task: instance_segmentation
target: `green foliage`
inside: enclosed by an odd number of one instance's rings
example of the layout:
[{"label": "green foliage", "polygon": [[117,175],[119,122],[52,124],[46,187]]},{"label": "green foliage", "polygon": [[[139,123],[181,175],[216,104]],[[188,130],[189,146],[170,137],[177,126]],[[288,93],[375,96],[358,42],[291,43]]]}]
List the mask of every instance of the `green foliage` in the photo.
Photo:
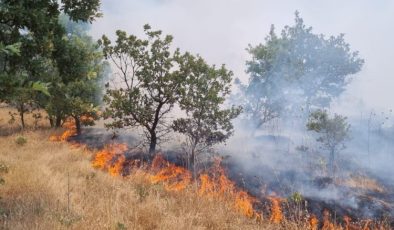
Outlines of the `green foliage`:
[{"label": "green foliage", "polygon": [[70,116],[75,119],[77,126],[77,131],[80,132],[80,125],[94,125],[93,119],[85,120],[81,119],[82,115],[97,119],[97,107],[100,102],[96,96],[101,90],[99,83],[105,70],[107,64],[103,60],[102,54],[97,44],[82,30],[88,27],[81,26],[77,23],[69,21],[63,16],[61,22],[66,24],[70,32],[67,36],[55,41],[55,45],[58,49],[54,52],[57,65],[52,75],[48,75],[47,81],[52,82],[49,91],[51,95],[49,98],[41,98],[42,104],[44,104],[53,125],[60,126],[62,120]]},{"label": "green foliage", "polygon": [[347,118],[337,114],[335,114],[333,118],[329,118],[328,113],[323,110],[318,110],[310,114],[309,120],[307,124],[307,129],[310,131],[314,131],[320,135],[317,139],[317,141],[323,144],[326,149],[330,149],[345,148],[344,141],[349,138],[350,125],[346,122]]},{"label": "green foliage", "polygon": [[8,45],[4,45],[1,41],[0,43],[0,54],[5,55],[20,55],[20,50],[21,44],[20,42]]},{"label": "green foliage", "polygon": [[24,128],[23,114],[33,108],[38,107],[45,107],[47,102],[45,98],[50,96],[51,87],[56,87],[56,84],[61,84],[57,75],[58,71],[55,69],[65,64],[59,62],[56,58],[61,47],[62,42],[66,37],[66,32],[63,26],[58,22],[59,16],[62,12],[68,15],[72,20],[77,21],[92,22],[95,17],[100,16],[99,10],[100,0],[94,0],[83,1],[69,0],[56,1],[42,0],[38,1],[32,0],[17,1],[5,0],[0,2],[0,101],[5,101],[17,108],[21,118],[22,126]]},{"label": "green foliage", "polygon": [[[221,105],[230,91],[232,73],[223,66],[219,68],[207,65],[201,57],[195,57],[189,53],[181,54],[178,48],[171,52],[170,47],[173,38],[169,35],[163,37],[161,31],[153,31],[149,25],[145,25],[144,28],[147,40],[140,39],[133,35],[128,35],[123,31],[118,30],[116,44],[112,45],[110,40],[104,35],[100,41],[105,57],[113,62],[117,69],[119,83],[108,87],[104,100],[107,104],[104,116],[112,121],[106,124],[108,128],[141,127],[145,130],[146,137],[149,144],[149,152],[153,153],[158,142],[169,132],[171,127],[176,131],[184,134],[189,138],[192,151],[225,141],[232,133],[231,119],[235,118],[240,112],[240,108],[222,109]],[[187,113],[187,118],[177,119],[171,126],[167,117],[176,104]]]},{"label": "green foliage", "polygon": [[26,138],[22,136],[18,136],[15,140],[15,143],[20,146],[22,146],[26,144],[27,143],[27,139]]},{"label": "green foliage", "polygon": [[172,52],[170,46],[173,38],[169,35],[162,37],[160,31],[152,31],[148,25],[144,26],[147,41],[140,39],[133,35],[128,36],[126,32],[118,30],[116,44],[112,45],[110,40],[104,35],[99,42],[102,46],[105,57],[113,62],[117,69],[117,73],[119,78],[114,81],[119,83],[107,88],[106,94],[103,101],[107,104],[104,118],[111,118],[111,121],[106,124],[108,128],[114,128],[133,127],[138,126],[144,129],[149,146],[149,152],[154,153],[157,144],[160,139],[168,133],[169,129],[165,122],[165,118],[171,111],[180,94],[183,78],[174,68],[178,63],[181,57],[178,49]]},{"label": "green foliage", "polygon": [[186,112],[187,117],[176,119],[173,124],[173,129],[177,132],[181,133],[187,136],[188,140],[187,145],[193,161],[196,153],[200,152],[215,144],[224,142],[230,137],[233,132],[233,127],[231,120],[238,116],[241,111],[240,108],[233,107],[229,109],[223,109],[222,105],[229,94],[232,78],[232,72],[227,70],[224,65],[220,69],[214,66],[210,66],[200,57],[195,57],[189,54],[185,54],[180,64],[180,73],[185,76],[179,102],[180,108]]},{"label": "green foliage", "polygon": [[65,14],[69,15],[72,20],[77,21],[86,21],[90,22],[94,21],[95,18],[103,16],[101,15],[103,14],[99,12],[100,2],[100,0],[86,0],[82,1],[78,0],[62,0],[63,5],[61,8],[64,12]]},{"label": "green foliage", "polygon": [[326,38],[324,35],[312,33],[312,28],[305,25],[302,19],[296,11],[295,22],[294,26],[285,26],[280,35],[276,34],[273,25],[264,43],[254,46],[249,46],[248,51],[251,56],[251,60],[247,62],[247,71],[250,75],[250,80],[246,86],[239,83],[242,93],[243,105],[246,115],[259,127],[266,122],[279,116],[293,116],[299,114],[303,115],[308,114],[311,108],[320,108],[329,106],[332,99],[340,95],[350,81],[349,76],[359,72],[365,60],[360,59],[357,52],[351,52],[349,44],[345,42],[343,34]]},{"label": "green foliage", "polygon": [[289,200],[295,203],[301,203],[304,199],[301,193],[297,192],[294,192],[289,198]]},{"label": "green foliage", "polygon": [[337,114],[334,114],[334,117],[330,118],[327,111],[321,110],[316,110],[310,114],[308,122],[306,126],[309,131],[313,131],[318,134],[317,141],[321,143],[323,148],[329,151],[330,155],[329,161],[330,169],[331,173],[334,173],[334,164],[335,154],[339,151],[345,148],[345,140],[349,139],[350,131],[350,126],[347,121],[347,118]]},{"label": "green foliage", "polygon": [[122,223],[118,222],[117,222],[116,226],[116,230],[127,230],[126,226]]}]

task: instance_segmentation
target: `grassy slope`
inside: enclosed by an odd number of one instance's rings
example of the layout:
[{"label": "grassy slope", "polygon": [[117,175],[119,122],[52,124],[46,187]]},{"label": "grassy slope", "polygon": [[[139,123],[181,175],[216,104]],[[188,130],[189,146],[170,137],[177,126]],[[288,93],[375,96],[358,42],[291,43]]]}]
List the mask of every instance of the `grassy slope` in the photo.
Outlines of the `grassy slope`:
[{"label": "grassy slope", "polygon": [[[21,147],[15,142],[16,138],[22,134],[14,131],[9,125],[5,125],[6,115],[3,108],[0,112],[0,132],[4,136],[0,136],[0,163],[5,165],[9,168],[8,173],[0,175],[5,180],[5,184],[0,186],[0,229],[147,229],[280,229],[280,226],[267,223],[257,223],[237,213],[225,202],[221,202],[198,197],[192,188],[176,193],[166,192],[161,185],[153,185],[146,182],[141,175],[134,175],[128,178],[115,178],[105,173],[92,168],[90,162],[92,153],[78,149],[73,149],[68,143],[58,143],[47,141],[51,130],[26,131],[22,135],[27,138],[27,143]],[[297,229],[289,224],[284,229]]]}]

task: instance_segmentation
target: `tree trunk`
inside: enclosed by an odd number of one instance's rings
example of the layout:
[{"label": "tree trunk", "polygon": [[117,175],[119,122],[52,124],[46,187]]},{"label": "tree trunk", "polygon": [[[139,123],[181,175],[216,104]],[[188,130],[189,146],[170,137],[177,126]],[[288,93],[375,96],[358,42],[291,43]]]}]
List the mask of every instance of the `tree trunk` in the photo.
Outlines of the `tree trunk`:
[{"label": "tree trunk", "polygon": [[56,128],[61,127],[61,122],[62,120],[60,115],[58,113],[56,116],[55,128],[56,127],[58,127]]},{"label": "tree trunk", "polygon": [[150,155],[154,155],[156,149],[157,141],[157,137],[155,132],[153,131],[151,131],[150,134],[150,142],[149,153]]},{"label": "tree trunk", "polygon": [[52,116],[49,116],[48,119],[51,127],[53,128],[54,126],[54,121]]},{"label": "tree trunk", "polygon": [[76,127],[77,135],[80,135],[81,133],[81,125],[80,120],[76,115],[74,118]]},{"label": "tree trunk", "polygon": [[195,162],[195,149],[193,146],[193,148],[190,155],[189,160],[189,169],[192,173],[194,178],[196,177]]},{"label": "tree trunk", "polygon": [[335,150],[333,149],[330,150],[329,163],[329,168],[331,177],[334,178],[335,176],[335,165],[334,167],[335,161]]},{"label": "tree trunk", "polygon": [[24,108],[24,104],[22,103],[21,102],[19,110],[20,116],[21,121],[22,129],[25,129],[24,112],[25,112]]}]

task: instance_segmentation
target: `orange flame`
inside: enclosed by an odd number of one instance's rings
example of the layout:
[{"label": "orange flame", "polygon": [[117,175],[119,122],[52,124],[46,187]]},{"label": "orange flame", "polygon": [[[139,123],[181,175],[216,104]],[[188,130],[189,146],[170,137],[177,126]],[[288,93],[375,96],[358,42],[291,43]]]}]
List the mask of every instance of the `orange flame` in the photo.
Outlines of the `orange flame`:
[{"label": "orange flame", "polygon": [[282,211],[281,208],[281,198],[277,197],[271,197],[273,196],[267,198],[271,201],[271,212],[270,221],[272,221],[274,223],[279,223],[282,221],[283,217]]},{"label": "orange flame", "polygon": [[89,115],[83,115],[80,117],[80,121],[84,123],[90,123],[94,122],[95,118]]},{"label": "orange flame", "polygon": [[251,196],[247,192],[240,190],[238,190],[235,185],[227,176],[224,170],[220,165],[220,161],[216,161],[213,169],[212,176],[206,173],[200,175],[199,179],[200,181],[200,186],[198,192],[199,196],[203,196],[227,199],[233,200],[235,209],[239,212],[246,216],[250,218],[254,217],[259,220],[261,219],[261,215],[254,210],[253,205],[257,200]]},{"label": "orange flame", "polygon": [[323,223],[322,230],[335,230],[335,228],[334,224],[330,222],[330,213],[326,208],[323,212]]},{"label": "orange flame", "polygon": [[164,183],[166,189],[170,191],[180,191],[185,189],[191,182],[192,177],[190,171],[189,171],[182,167],[177,166],[164,160],[164,159],[161,155],[157,155],[154,159],[152,163],[152,169],[158,171],[158,172],[150,177],[150,182],[155,184],[160,182]]},{"label": "orange flame", "polygon": [[[92,162],[92,166],[95,168],[103,169],[108,171],[112,176],[120,175],[125,161],[126,160],[124,155],[123,154],[128,148],[126,144],[110,144],[112,145],[107,145],[101,150],[97,152]],[[114,163],[113,159],[117,159]]]},{"label": "orange flame", "polygon": [[319,221],[315,215],[312,215],[309,220],[310,228],[312,230],[316,230],[318,229],[318,225]]},{"label": "orange flame", "polygon": [[[241,213],[250,218],[251,218],[256,214],[254,209],[253,206],[253,202],[256,200],[253,198],[245,192],[243,191],[241,191],[237,193],[235,201],[235,205],[236,209],[240,211]],[[256,215],[256,218],[260,219],[261,218],[260,215]]]},{"label": "orange flame", "polygon": [[77,133],[74,119],[68,118],[63,125],[63,126],[66,130],[60,135],[56,135],[54,134],[49,137],[50,142],[51,141],[58,142],[62,142],[66,141],[71,137],[76,135]]},{"label": "orange flame", "polygon": [[110,166],[108,170],[111,175],[114,176],[121,175],[124,163],[126,159],[124,155],[120,155],[117,160],[114,164]]}]

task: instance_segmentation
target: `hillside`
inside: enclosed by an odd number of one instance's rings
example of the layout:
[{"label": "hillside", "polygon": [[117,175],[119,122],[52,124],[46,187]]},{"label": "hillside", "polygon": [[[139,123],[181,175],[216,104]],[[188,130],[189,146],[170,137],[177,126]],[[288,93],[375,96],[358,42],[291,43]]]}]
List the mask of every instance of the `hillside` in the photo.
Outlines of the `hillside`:
[{"label": "hillside", "polygon": [[[48,140],[55,131],[44,126],[36,130],[21,132],[15,127],[6,123],[9,118],[7,109],[1,109],[0,163],[3,170],[1,176],[4,180],[4,184],[0,186],[1,201],[0,206],[1,220],[1,229],[154,229],[282,229],[298,229],[289,222],[282,225],[271,224],[267,221],[258,222],[242,215],[235,211],[228,202],[197,196],[192,185],[182,192],[167,192],[162,184],[152,184],[147,181],[143,173],[136,173],[124,178],[112,176],[105,172],[92,168],[91,161],[93,152],[72,146],[65,142],[52,142]],[[26,144],[18,144],[17,140],[22,136],[26,139]]]}]

